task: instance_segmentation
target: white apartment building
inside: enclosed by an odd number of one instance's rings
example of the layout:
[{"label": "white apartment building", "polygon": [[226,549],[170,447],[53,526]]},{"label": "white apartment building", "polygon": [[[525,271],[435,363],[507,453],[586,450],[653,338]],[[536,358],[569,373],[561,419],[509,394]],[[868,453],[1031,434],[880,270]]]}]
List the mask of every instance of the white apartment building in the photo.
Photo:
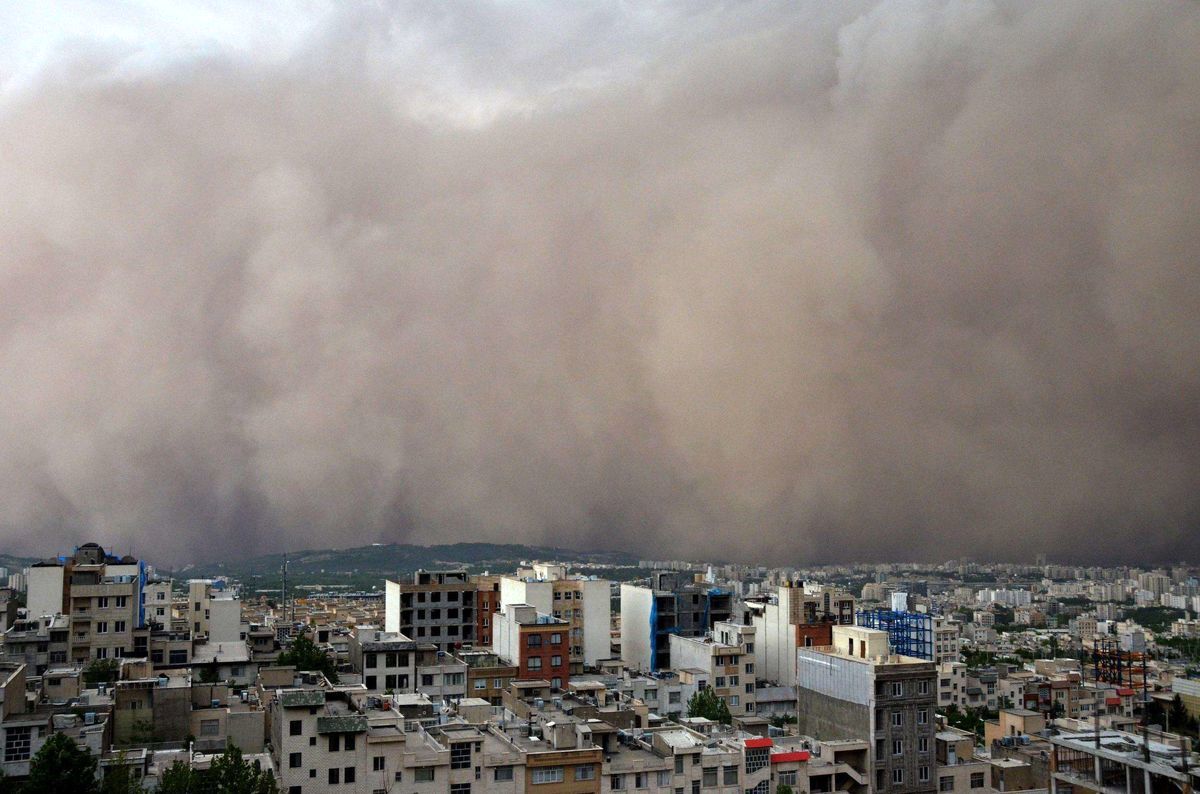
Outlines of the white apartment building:
[{"label": "white apartment building", "polygon": [[529,604],[541,612],[566,621],[569,625],[569,656],[572,674],[582,673],[584,666],[594,667],[602,660],[610,657],[610,637],[611,615],[610,585],[607,580],[568,575],[565,566],[536,563],[531,568],[519,570],[516,576],[505,576],[500,581],[501,605]]},{"label": "white apartment building", "polygon": [[671,659],[677,671],[700,671],[709,681],[716,695],[724,699],[732,716],[755,715],[755,690],[756,680],[755,627],[728,621],[721,621],[714,624],[713,636],[692,638],[677,636],[671,636]]}]

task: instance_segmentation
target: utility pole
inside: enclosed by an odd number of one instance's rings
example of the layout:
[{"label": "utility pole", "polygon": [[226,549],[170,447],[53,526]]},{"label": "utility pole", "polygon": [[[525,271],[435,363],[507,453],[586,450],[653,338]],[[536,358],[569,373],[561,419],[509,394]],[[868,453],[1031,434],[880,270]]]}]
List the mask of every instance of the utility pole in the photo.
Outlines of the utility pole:
[{"label": "utility pole", "polygon": [[280,607],[282,613],[286,618],[287,614],[287,600],[288,596],[287,585],[287,576],[288,566],[287,553],[283,552],[282,574],[281,597]]}]

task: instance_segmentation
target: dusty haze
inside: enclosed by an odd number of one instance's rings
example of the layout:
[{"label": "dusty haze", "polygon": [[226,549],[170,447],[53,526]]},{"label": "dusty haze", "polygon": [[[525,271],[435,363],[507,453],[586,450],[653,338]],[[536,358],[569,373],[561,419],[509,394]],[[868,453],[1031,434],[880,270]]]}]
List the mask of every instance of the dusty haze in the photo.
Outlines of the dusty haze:
[{"label": "dusty haze", "polygon": [[[805,561],[974,557],[1144,561],[1196,557],[1200,543],[1200,11],[1198,3],[754,3],[747,6],[416,6],[369,10],[332,7],[285,25],[292,39],[272,49],[249,43],[157,48],[77,33],[31,59],[7,58],[0,98],[0,547],[43,556],[88,539],[164,560],[386,541],[497,540],[627,549],[653,556]],[[273,41],[270,15],[244,24]]]}]

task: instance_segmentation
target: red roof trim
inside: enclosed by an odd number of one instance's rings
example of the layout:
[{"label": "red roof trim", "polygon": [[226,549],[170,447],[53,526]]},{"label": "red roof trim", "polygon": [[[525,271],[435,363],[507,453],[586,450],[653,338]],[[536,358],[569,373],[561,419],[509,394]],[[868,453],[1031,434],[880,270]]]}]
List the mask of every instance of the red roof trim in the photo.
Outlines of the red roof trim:
[{"label": "red roof trim", "polygon": [[769,738],[753,738],[745,740],[745,747],[753,749],[773,747],[773,740]]},{"label": "red roof trim", "polygon": [[799,762],[804,762],[809,760],[811,752],[802,750],[796,751],[778,753],[770,755],[770,763]]}]

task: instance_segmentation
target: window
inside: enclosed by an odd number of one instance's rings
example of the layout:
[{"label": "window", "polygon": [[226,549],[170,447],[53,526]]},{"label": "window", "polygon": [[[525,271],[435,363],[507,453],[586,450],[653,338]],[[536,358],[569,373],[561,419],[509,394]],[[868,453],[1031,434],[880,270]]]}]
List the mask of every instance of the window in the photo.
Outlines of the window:
[{"label": "window", "polygon": [[922,680],[918,682],[918,694],[923,695],[928,695],[930,690],[929,683],[927,680]]},{"label": "window", "polygon": [[738,686],[740,683],[740,677],[736,675],[732,675],[734,676],[729,676],[728,681],[729,686],[732,687]]},{"label": "window", "polygon": [[331,752],[336,752],[340,750],[340,734],[330,734],[328,738],[328,750]]},{"label": "window", "polygon": [[903,695],[903,686],[902,682],[893,682],[891,688],[893,697],[899,697]]},{"label": "window", "polygon": [[117,608],[125,608],[127,605],[127,596],[117,596],[115,599]]},{"label": "window", "polygon": [[634,789],[643,789],[647,787],[647,775],[643,772],[636,772],[634,775]]},{"label": "window", "polygon": [[562,783],[564,778],[563,768],[560,766],[554,767],[537,768],[533,770],[532,782],[534,784]]},{"label": "window", "polygon": [[656,783],[659,788],[663,788],[671,784],[671,773],[666,770],[659,770],[657,773],[657,779]]},{"label": "window", "polygon": [[355,750],[356,742],[356,738],[354,734],[346,734],[343,739],[343,750],[347,751],[351,751]]},{"label": "window", "polygon": [[919,781],[923,783],[929,782],[930,778],[930,767],[926,765],[919,766]]},{"label": "window", "polygon": [[677,755],[674,760],[674,764],[675,772],[680,774],[684,772],[684,759],[682,755]]},{"label": "window", "polygon": [[473,690],[485,690],[487,687],[487,679],[474,679],[473,684]]},{"label": "window", "polygon": [[972,773],[970,777],[970,788],[974,789],[979,788],[983,788],[985,784],[984,780],[985,778],[984,773],[980,772]]},{"label": "window", "polygon": [[903,755],[903,741],[898,739],[892,741],[892,752],[893,756],[899,756]]},{"label": "window", "polygon": [[892,769],[892,783],[896,785],[902,785],[904,782],[904,770],[900,768]]},{"label": "window", "polygon": [[728,705],[734,707],[740,707],[740,697],[736,695],[733,695],[728,698]]},{"label": "window", "polygon": [[365,655],[365,668],[375,668],[377,665],[377,653],[369,653]]},{"label": "window", "polygon": [[893,727],[903,727],[903,717],[902,712],[898,710],[893,710],[891,716],[891,723]]},{"label": "window", "polygon": [[32,725],[22,727],[11,727],[6,730],[5,737],[5,753],[4,760],[7,762],[29,760],[31,753]]},{"label": "window", "polygon": [[109,598],[106,596],[97,597],[97,607],[102,609],[109,607]]},{"label": "window", "polygon": [[513,766],[499,766],[494,768],[494,772],[493,777],[495,781],[513,781]]},{"label": "window", "polygon": [[920,725],[924,725],[928,723],[928,709],[920,709],[917,713],[917,723]]},{"label": "window", "polygon": [[795,787],[797,782],[797,770],[788,770],[786,771],[780,771],[777,776],[777,785],[786,785],[791,787]]},{"label": "window", "polygon": [[220,723],[219,719],[206,719],[200,721],[200,736],[218,736],[220,733]]},{"label": "window", "polygon": [[927,753],[929,750],[929,742],[928,737],[920,737],[918,740],[918,752],[923,753]]},{"label": "window", "polygon": [[610,775],[610,789],[615,790],[622,790],[624,787],[624,782],[623,775],[618,774]]},{"label": "window", "polygon": [[750,683],[744,685],[745,693],[752,694],[754,690],[754,685]]},{"label": "window", "polygon": [[300,768],[302,765],[302,753],[298,752],[289,753],[289,768]]},{"label": "window", "polygon": [[534,647],[541,647],[542,643],[542,639],[541,635],[537,634],[530,634],[527,638],[527,647],[533,648]]},{"label": "window", "polygon": [[939,778],[939,791],[944,792],[950,792],[954,790],[954,778],[951,776],[943,776]]},{"label": "window", "polygon": [[537,670],[541,669],[542,665],[542,657],[535,656],[531,657],[527,660],[527,668],[530,670]]},{"label": "window", "polygon": [[340,774],[341,770],[338,768],[329,768],[327,773],[328,777],[328,784],[340,784]]},{"label": "window", "polygon": [[668,693],[668,704],[681,704],[681,693],[678,691],[672,691]]},{"label": "window", "polygon": [[374,756],[372,760],[372,765],[373,771],[383,771],[385,767],[385,756]]},{"label": "window", "polygon": [[706,788],[715,787],[717,784],[717,767],[712,767],[710,768],[704,768],[702,775],[702,786]]},{"label": "window", "polygon": [[450,769],[467,769],[471,767],[471,744],[466,742],[452,744],[450,750]]},{"label": "window", "polygon": [[421,686],[434,686],[434,674],[421,674]]},{"label": "window", "polygon": [[168,651],[169,664],[186,664],[188,660],[188,651],[185,649],[173,649]]},{"label": "window", "polygon": [[372,675],[365,677],[365,684],[367,688],[371,690],[376,689],[377,685],[377,677]]},{"label": "window", "polygon": [[498,689],[503,687],[503,679],[499,678],[493,678],[493,687]]},{"label": "window", "polygon": [[714,686],[717,688],[724,688],[726,685],[726,680],[724,676],[718,676],[715,678],[715,682]]},{"label": "window", "polygon": [[594,780],[596,775],[596,769],[594,765],[583,765],[575,768],[574,777],[575,781],[583,781]]},{"label": "window", "polygon": [[294,736],[302,735],[302,720],[291,720],[289,723],[289,735]]},{"label": "window", "polygon": [[555,655],[551,657],[551,667],[558,667],[562,665],[562,657],[559,655]]},{"label": "window", "polygon": [[98,621],[96,624],[96,633],[101,634],[108,633],[108,623],[105,621]]},{"label": "window", "polygon": [[471,788],[471,784],[469,783],[450,784],[450,794],[470,794]]},{"label": "window", "polygon": [[552,645],[561,645],[562,641],[562,637],[561,633],[550,633],[549,643]]},{"label": "window", "polygon": [[745,668],[745,673],[748,675],[754,673],[754,667],[755,667],[753,663],[746,663]]},{"label": "window", "polygon": [[436,768],[434,767],[416,767],[414,770],[414,782],[430,782],[434,781]]},{"label": "window", "polygon": [[693,780],[691,783],[691,794],[700,794],[700,780]]},{"label": "window", "polygon": [[[752,774],[765,767],[769,764],[769,750],[766,748],[747,748],[745,755],[746,774]],[[700,756],[693,756],[698,759]]]},{"label": "window", "polygon": [[723,767],[723,777],[722,784],[728,786],[738,784],[738,767],[735,765],[728,765]]},{"label": "window", "polygon": [[346,766],[343,771],[343,783],[354,783],[356,778],[356,768],[353,766]]}]

